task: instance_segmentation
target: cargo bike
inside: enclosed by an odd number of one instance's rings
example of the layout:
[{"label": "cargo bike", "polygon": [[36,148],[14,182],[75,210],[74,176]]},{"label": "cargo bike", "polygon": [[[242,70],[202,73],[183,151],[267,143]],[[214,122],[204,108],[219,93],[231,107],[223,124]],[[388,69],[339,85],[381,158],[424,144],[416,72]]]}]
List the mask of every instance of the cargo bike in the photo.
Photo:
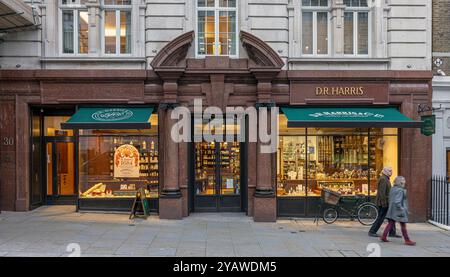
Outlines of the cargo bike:
[{"label": "cargo bike", "polygon": [[[378,216],[378,208],[372,203],[367,201],[367,196],[360,195],[349,197],[343,197],[340,193],[327,189],[323,189],[321,193],[321,200],[318,208],[319,212],[316,216],[315,223],[319,222],[319,216],[322,216],[325,223],[332,224],[342,215],[348,215],[352,221],[356,218],[363,226],[370,226],[374,224]],[[351,205],[351,208],[346,207]]]}]

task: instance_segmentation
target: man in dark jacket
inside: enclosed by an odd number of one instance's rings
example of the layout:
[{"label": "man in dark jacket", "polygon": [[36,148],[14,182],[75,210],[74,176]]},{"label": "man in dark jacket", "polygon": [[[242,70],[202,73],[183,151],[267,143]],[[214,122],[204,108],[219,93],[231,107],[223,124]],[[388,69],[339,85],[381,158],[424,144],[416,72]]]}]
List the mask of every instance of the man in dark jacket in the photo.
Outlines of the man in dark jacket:
[{"label": "man in dark jacket", "polygon": [[[376,198],[376,204],[378,207],[378,217],[369,232],[369,236],[374,237],[379,237],[377,233],[384,221],[389,207],[389,197],[391,186],[390,179],[392,175],[392,169],[393,168],[389,167],[384,168],[380,177],[378,180],[378,190]],[[396,232],[395,226],[390,232],[390,237],[397,237]]]}]

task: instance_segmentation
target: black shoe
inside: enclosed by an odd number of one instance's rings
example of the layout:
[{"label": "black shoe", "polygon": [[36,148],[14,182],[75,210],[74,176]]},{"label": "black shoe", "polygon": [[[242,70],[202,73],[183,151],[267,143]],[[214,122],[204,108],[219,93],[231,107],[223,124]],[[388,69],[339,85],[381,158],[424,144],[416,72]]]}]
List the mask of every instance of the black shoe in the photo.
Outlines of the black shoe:
[{"label": "black shoe", "polygon": [[378,239],[379,235],[378,234],[369,232],[368,235],[371,237],[377,237]]},{"label": "black shoe", "polygon": [[395,234],[393,235],[389,235],[389,237],[394,238],[402,238],[402,236]]}]

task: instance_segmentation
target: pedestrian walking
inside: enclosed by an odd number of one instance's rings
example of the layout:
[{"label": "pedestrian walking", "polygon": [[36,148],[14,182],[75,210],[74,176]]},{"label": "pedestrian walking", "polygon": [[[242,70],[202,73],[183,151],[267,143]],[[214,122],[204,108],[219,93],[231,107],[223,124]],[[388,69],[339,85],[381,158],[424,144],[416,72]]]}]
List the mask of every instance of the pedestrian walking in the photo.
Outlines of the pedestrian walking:
[{"label": "pedestrian walking", "polygon": [[400,176],[395,179],[393,188],[391,189],[389,199],[389,208],[386,217],[389,221],[389,222],[380,240],[384,242],[388,242],[387,237],[388,234],[392,229],[396,222],[400,222],[402,234],[406,245],[414,246],[416,243],[410,240],[407,230],[406,225],[408,222],[408,212],[407,195],[405,187],[406,185],[406,178]]},{"label": "pedestrian walking", "polygon": [[[378,216],[375,222],[372,226],[369,232],[369,236],[374,237],[380,237],[377,233],[385,220],[386,215],[388,211],[389,203],[389,197],[391,188],[391,184],[390,180],[393,171],[391,167],[385,167],[382,172],[378,180],[378,189],[376,197],[376,204],[378,207]],[[389,234],[392,237],[401,237],[396,235],[395,223]]]}]

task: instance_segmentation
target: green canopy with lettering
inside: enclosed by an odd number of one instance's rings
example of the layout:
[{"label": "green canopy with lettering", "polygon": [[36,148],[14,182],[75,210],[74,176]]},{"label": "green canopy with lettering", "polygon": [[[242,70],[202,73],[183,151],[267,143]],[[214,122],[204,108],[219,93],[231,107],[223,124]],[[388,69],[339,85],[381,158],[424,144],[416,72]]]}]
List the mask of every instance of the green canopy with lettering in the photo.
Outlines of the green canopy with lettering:
[{"label": "green canopy with lettering", "polygon": [[61,124],[63,129],[94,129],[98,130],[113,129],[151,129],[150,118],[154,110],[154,107],[87,107],[85,108],[81,108],[66,122]]},{"label": "green canopy with lettering", "polygon": [[395,108],[393,107],[372,107],[368,108],[364,107],[306,107],[290,108],[282,108],[283,113],[285,114],[288,120],[288,127],[345,127],[388,128],[420,128],[423,122],[413,120],[404,115]]}]

